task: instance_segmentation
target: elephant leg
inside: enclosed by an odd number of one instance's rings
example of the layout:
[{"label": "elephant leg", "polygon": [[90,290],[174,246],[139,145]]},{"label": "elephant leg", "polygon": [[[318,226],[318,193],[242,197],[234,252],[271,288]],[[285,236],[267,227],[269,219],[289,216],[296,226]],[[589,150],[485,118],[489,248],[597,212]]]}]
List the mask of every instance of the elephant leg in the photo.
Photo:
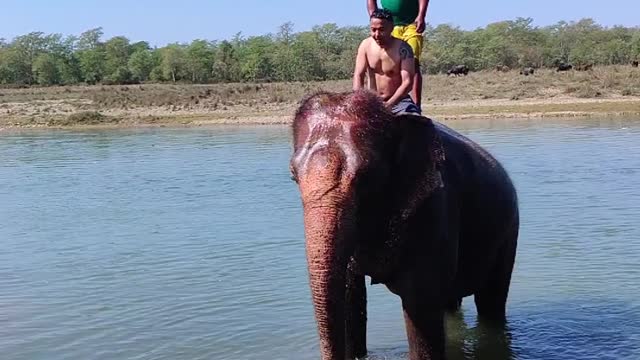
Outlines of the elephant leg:
[{"label": "elephant leg", "polygon": [[351,359],[362,358],[366,356],[367,352],[366,343],[367,299],[364,275],[354,274],[350,268],[347,272],[346,287],[345,312],[346,358]]},{"label": "elephant leg", "polygon": [[444,312],[441,306],[426,304],[422,302],[414,301],[416,299],[411,299],[407,300],[403,298],[403,311],[405,320],[407,336],[409,344],[409,356],[410,360],[432,360],[445,358],[445,341],[444,318]]},{"label": "elephant leg", "polygon": [[402,307],[409,345],[409,360],[444,359],[445,343],[444,320],[444,299],[440,299],[434,298],[433,293],[439,293],[438,288],[435,283],[421,281],[413,281],[405,282],[403,288],[404,292],[401,296],[402,302]]},{"label": "elephant leg", "polygon": [[498,255],[496,263],[493,268],[485,285],[473,295],[479,319],[500,324],[506,322],[506,305],[516,251],[517,227],[516,230],[510,231],[506,240]]},{"label": "elephant leg", "polygon": [[457,298],[459,299],[452,299],[447,302],[446,307],[446,312],[449,313],[454,313],[460,310],[462,303],[462,298]]}]

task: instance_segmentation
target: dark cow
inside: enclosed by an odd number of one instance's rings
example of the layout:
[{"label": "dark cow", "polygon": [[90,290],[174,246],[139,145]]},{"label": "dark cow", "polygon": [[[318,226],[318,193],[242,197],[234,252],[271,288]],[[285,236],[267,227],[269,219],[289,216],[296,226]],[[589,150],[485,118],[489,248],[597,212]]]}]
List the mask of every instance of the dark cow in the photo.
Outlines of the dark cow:
[{"label": "dark cow", "polygon": [[578,71],[585,71],[592,70],[593,66],[593,64],[580,64],[582,65],[578,65],[574,68]]},{"label": "dark cow", "polygon": [[526,76],[535,74],[534,73],[534,68],[530,67],[524,67],[520,72],[520,74]]},{"label": "dark cow", "polygon": [[632,61],[632,67],[637,67],[635,68],[639,67],[639,61],[635,60],[637,61]]},{"label": "dark cow", "polygon": [[463,75],[467,75],[469,71],[469,68],[465,65],[456,65],[451,68],[451,69],[447,71],[447,75],[456,75],[454,76]]},{"label": "dark cow", "polygon": [[496,71],[501,72],[506,72],[510,71],[510,68],[508,66],[504,65],[497,65],[496,67]]},{"label": "dark cow", "polygon": [[557,72],[565,71],[569,71],[569,70],[573,69],[573,66],[571,64],[567,64],[562,62],[557,65]]}]

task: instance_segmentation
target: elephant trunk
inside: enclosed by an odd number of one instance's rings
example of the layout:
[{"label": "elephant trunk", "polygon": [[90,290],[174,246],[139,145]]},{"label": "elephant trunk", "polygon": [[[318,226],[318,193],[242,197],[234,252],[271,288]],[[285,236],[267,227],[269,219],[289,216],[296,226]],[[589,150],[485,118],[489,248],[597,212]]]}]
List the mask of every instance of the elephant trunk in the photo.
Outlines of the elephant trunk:
[{"label": "elephant trunk", "polygon": [[305,227],[306,249],[311,291],[320,340],[322,359],[344,359],[345,355],[345,282],[347,262],[351,251],[350,241],[353,228],[350,206],[305,206]]}]

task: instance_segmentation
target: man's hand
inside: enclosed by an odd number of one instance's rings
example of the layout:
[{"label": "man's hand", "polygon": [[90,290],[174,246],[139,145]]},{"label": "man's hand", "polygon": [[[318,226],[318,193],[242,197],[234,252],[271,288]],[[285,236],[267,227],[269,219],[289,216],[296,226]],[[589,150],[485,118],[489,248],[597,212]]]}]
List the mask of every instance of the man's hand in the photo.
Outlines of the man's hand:
[{"label": "man's hand", "polygon": [[425,28],[425,23],[424,18],[423,18],[420,16],[418,16],[415,20],[414,22],[416,26],[416,29],[417,33],[421,34],[424,32]]},{"label": "man's hand", "polygon": [[377,10],[377,0],[367,0],[367,8],[369,16],[371,16],[374,11]]},{"label": "man's hand", "polygon": [[418,0],[419,6],[418,14],[414,22],[416,26],[416,29],[419,34],[423,33],[425,29],[425,19],[429,2],[429,0]]}]

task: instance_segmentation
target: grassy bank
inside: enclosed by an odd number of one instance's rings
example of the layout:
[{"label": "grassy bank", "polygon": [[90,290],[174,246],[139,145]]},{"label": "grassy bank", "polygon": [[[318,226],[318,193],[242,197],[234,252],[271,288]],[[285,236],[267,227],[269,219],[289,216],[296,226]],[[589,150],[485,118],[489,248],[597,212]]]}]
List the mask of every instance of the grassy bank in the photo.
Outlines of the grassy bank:
[{"label": "grassy bank", "polygon": [[[298,101],[307,94],[320,90],[345,91],[350,89],[350,80],[328,82],[294,83],[193,85],[151,84],[123,86],[84,86],[0,89],[0,127],[104,125],[127,126],[162,124],[243,123],[288,123]],[[545,69],[539,70],[532,76],[525,77],[516,71],[504,72],[491,71],[472,73],[465,77],[448,77],[444,75],[426,75],[423,98],[425,115],[441,119],[511,117],[640,115],[640,69],[627,66],[607,66],[583,72],[573,71],[561,73]]]}]

